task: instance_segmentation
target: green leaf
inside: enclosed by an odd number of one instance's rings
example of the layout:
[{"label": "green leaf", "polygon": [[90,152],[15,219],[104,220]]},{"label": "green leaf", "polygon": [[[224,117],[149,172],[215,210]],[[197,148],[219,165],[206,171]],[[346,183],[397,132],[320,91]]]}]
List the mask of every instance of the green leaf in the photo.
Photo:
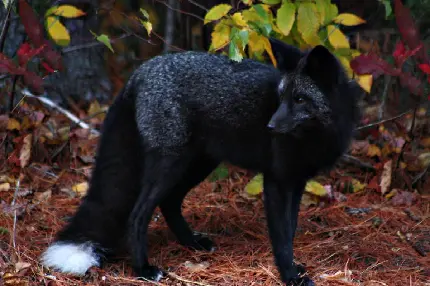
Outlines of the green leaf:
[{"label": "green leaf", "polygon": [[204,24],[206,24],[213,21],[218,20],[228,14],[228,13],[232,8],[232,6],[228,4],[222,4],[215,6],[209,10],[205,16],[204,20]]},{"label": "green leaf", "polygon": [[302,37],[306,43],[312,46],[317,45],[321,43],[317,33],[320,26],[319,20],[315,4],[311,3],[300,3],[298,9],[297,24],[298,30],[302,36]]},{"label": "green leaf", "polygon": [[249,41],[249,31],[245,29],[239,30],[238,28],[234,27],[231,29],[231,33],[230,37],[232,41],[239,41],[243,50],[248,43]]},{"label": "green leaf", "polygon": [[392,13],[392,9],[391,2],[390,0],[380,0],[384,6],[385,8],[386,16],[384,17],[388,18]]},{"label": "green leaf", "polygon": [[226,164],[221,163],[208,177],[207,179],[211,182],[215,182],[215,181],[227,178],[229,174],[228,169],[225,165]]},{"label": "green leaf", "polygon": [[241,53],[240,54],[240,50],[235,42],[231,41],[229,47],[229,58],[234,61],[239,62],[243,59],[243,57]]},{"label": "green leaf", "polygon": [[212,51],[217,50],[227,45],[230,41],[231,27],[230,28],[231,20],[227,18],[220,21],[220,22],[216,24],[213,31],[211,35],[212,39],[212,41],[211,46],[209,50]]},{"label": "green leaf", "polygon": [[140,11],[145,18],[149,20],[149,14],[145,9],[141,8],[140,7]]},{"label": "green leaf", "polygon": [[[319,1],[316,1],[318,6],[323,6],[322,8],[324,12],[320,12],[324,14],[324,20],[322,24],[323,25],[325,25],[331,22],[338,14],[338,9],[336,5],[335,4],[331,4],[331,1],[329,0],[323,0]],[[321,11],[320,8],[318,7],[318,11]]]},{"label": "green leaf", "polygon": [[259,194],[262,193],[263,189],[263,175],[261,174],[257,174],[257,175],[253,177],[245,187],[245,191],[250,195],[254,195],[254,196]]},{"label": "green leaf", "polygon": [[277,25],[278,27],[284,35],[289,35],[289,34],[294,23],[296,10],[296,6],[292,3],[286,2],[282,4],[282,6],[278,9],[277,14]]},{"label": "green leaf", "polygon": [[114,51],[111,45],[109,37],[105,34],[102,34],[98,35],[90,30],[90,31],[96,38],[96,40],[102,43],[106,46],[114,53]]},{"label": "green leaf", "polygon": [[257,4],[252,6],[260,17],[266,22],[269,21],[269,15],[262,5],[263,4]]},{"label": "green leaf", "polygon": [[266,4],[273,5],[278,4],[282,1],[280,0],[261,0],[261,2]]}]

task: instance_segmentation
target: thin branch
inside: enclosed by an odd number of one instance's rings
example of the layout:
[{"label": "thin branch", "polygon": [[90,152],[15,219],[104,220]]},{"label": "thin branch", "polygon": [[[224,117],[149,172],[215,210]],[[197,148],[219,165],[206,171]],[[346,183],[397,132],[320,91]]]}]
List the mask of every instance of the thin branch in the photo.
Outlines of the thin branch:
[{"label": "thin branch", "polygon": [[[84,44],[71,46],[63,49],[62,52],[63,53],[67,53],[78,50],[88,48],[104,45],[105,44],[97,41],[92,41],[92,42]],[[128,34],[121,35],[120,37],[113,39],[109,40],[111,44],[117,41],[128,37],[132,35],[131,33],[126,33]]]},{"label": "thin branch", "polygon": [[168,272],[167,275],[172,278],[176,280],[180,281],[188,285],[189,284],[193,284],[203,286],[212,286],[209,284],[207,284],[195,281],[190,281],[192,280],[185,279],[172,272]]},{"label": "thin branch", "polygon": [[202,21],[204,21],[204,19],[199,16],[195,14],[178,9],[176,9],[172,7],[167,3],[163,1],[159,0],[154,0],[164,5],[168,8],[173,10],[174,11],[187,15],[194,17]]},{"label": "thin branch", "polygon": [[2,52],[4,48],[7,33],[10,23],[10,17],[12,8],[15,2],[14,0],[8,5],[8,7],[7,14],[4,21],[5,21],[0,35],[0,52]]},{"label": "thin branch", "polygon": [[202,5],[192,0],[189,0],[187,1],[194,5],[202,9],[203,10],[205,10],[207,12],[209,9]]},{"label": "thin branch", "polygon": [[400,118],[404,116],[412,111],[411,109],[408,110],[396,116],[386,119],[378,121],[365,125],[361,126],[356,128],[356,130],[361,130],[373,127],[377,125],[385,123]]},{"label": "thin branch", "polygon": [[340,158],[346,163],[352,164],[364,169],[375,170],[375,167],[368,163],[364,162],[359,159],[355,157],[350,155],[345,154]]},{"label": "thin branch", "polygon": [[26,97],[35,98],[37,99],[46,105],[47,105],[57,110],[62,113],[66,116],[73,122],[77,124],[82,128],[86,129],[90,129],[92,133],[96,135],[100,135],[100,132],[92,128],[86,123],[81,120],[73,114],[59,106],[49,99],[45,97],[41,96],[36,96],[26,89],[22,90],[22,92]]}]

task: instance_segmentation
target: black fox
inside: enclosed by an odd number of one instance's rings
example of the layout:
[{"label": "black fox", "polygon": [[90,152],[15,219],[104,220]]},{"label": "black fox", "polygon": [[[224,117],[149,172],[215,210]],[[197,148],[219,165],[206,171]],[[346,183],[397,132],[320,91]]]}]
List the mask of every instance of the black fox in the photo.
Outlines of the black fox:
[{"label": "black fox", "polygon": [[136,70],[109,110],[104,123],[89,191],[70,223],[58,233],[55,242],[42,254],[42,264],[64,272],[84,274],[90,266],[100,266],[102,260],[124,244],[130,249],[133,271],[138,276],[159,281],[164,272],[148,263],[147,246],[147,229],[155,208],[159,206],[168,225],[181,244],[199,250],[212,250],[213,244],[208,238],[194,233],[181,214],[181,205],[188,191],[202,181],[223,161],[264,174],[264,200],[269,232],[276,264],[283,281],[295,285],[313,285],[312,281],[302,274],[304,268],[293,263],[293,244],[300,202],[306,181],[324,169],[330,168],[347,148],[360,117],[358,103],[362,90],[355,81],[349,79],[338,61],[325,47],[319,46],[304,52],[277,40],[270,40],[279,67],[247,59],[239,63],[232,61],[225,56],[192,51],[158,56],[149,60]]}]

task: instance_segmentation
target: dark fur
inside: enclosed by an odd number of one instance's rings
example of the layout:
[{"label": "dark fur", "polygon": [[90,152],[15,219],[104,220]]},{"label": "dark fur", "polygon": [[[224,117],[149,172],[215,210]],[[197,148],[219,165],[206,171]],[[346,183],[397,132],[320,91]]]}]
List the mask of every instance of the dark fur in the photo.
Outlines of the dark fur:
[{"label": "dark fur", "polygon": [[181,213],[181,204],[188,191],[202,181],[220,162],[225,161],[264,174],[265,209],[276,263],[284,282],[312,284],[311,279],[299,277],[300,269],[293,262],[293,242],[300,202],[306,181],[323,169],[330,168],[346,149],[352,136],[353,129],[359,118],[357,103],[361,90],[355,82],[349,81],[337,60],[323,47],[317,47],[305,54],[278,41],[271,41],[280,69],[251,60],[234,63],[224,56],[193,52],[173,54],[153,58],[141,66],[133,75],[110,109],[105,121],[89,192],[70,224],[59,233],[57,240],[77,242],[91,241],[99,246],[100,256],[116,249],[127,233],[130,241],[133,268],[136,275],[154,279],[161,271],[147,263],[147,228],[155,208],[158,204],[170,228],[182,244],[198,249],[212,249],[212,242],[207,238],[194,235]]}]

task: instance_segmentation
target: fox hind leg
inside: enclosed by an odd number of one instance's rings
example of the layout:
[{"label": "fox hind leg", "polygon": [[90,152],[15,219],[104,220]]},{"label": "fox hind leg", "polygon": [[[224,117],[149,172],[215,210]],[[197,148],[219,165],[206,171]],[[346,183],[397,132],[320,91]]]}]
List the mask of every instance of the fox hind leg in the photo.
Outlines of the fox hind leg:
[{"label": "fox hind leg", "polygon": [[193,232],[183,216],[181,210],[183,201],[188,192],[194,187],[204,180],[217,166],[220,162],[207,158],[199,158],[190,163],[190,166],[184,175],[180,183],[173,187],[173,189],[168,196],[164,199],[160,205],[161,211],[170,229],[182,245],[198,250],[214,251],[214,244],[209,238]]}]

